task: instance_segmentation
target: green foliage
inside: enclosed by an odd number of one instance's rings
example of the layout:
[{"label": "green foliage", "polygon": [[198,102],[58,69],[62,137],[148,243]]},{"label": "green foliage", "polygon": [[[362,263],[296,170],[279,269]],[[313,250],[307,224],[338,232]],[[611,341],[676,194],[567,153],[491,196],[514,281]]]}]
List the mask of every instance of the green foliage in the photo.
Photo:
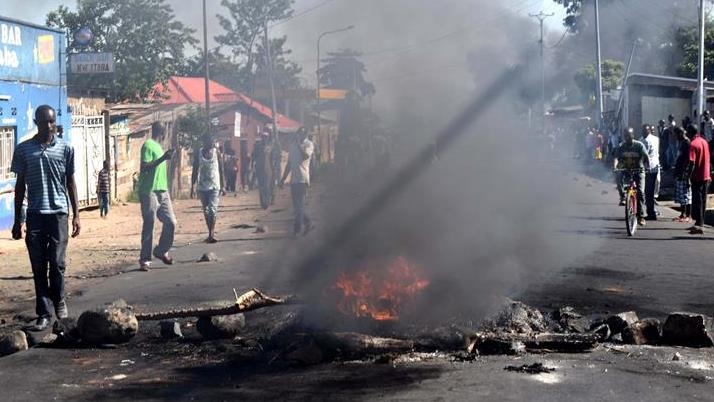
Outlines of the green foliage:
[{"label": "green foliage", "polygon": [[[696,78],[698,73],[699,41],[699,33],[698,26],[692,26],[688,27],[676,29],[674,42],[676,47],[683,51],[683,56],[677,69],[677,73],[685,77]],[[714,20],[709,19],[705,25],[705,53],[704,76],[708,79],[714,79],[714,25]]]},{"label": "green foliage", "polygon": [[206,133],[206,113],[204,108],[199,106],[190,105],[185,114],[177,118],[176,123],[176,129],[178,136],[179,145],[183,148],[188,149],[197,149],[200,147],[204,133]]},{"label": "green foliage", "polygon": [[68,86],[83,89],[89,89],[109,93],[113,101],[143,101],[151,96],[154,85],[159,82],[165,83],[184,63],[185,46],[195,46],[198,42],[193,36],[194,31],[176,20],[172,8],[163,0],[77,0],[77,11],[70,11],[67,6],[61,6],[47,15],[46,22],[47,26],[65,30],[69,36],[83,27],[88,27],[94,33],[94,41],[86,48],[80,48],[73,42],[68,47],[68,53],[83,51],[113,52],[116,72],[113,85],[110,75],[80,75],[72,74],[68,76]]},{"label": "green foliage", "polygon": [[[292,7],[294,0],[222,0],[220,4],[228,10],[228,16],[218,15],[219,22],[225,33],[214,38],[222,46],[228,48],[231,54],[231,62],[239,66],[235,74],[239,85],[231,87],[252,93],[254,86],[254,78],[261,65],[265,66],[265,51],[261,50],[263,41],[265,26],[277,21],[289,18],[293,12]],[[296,78],[299,70],[294,63],[290,64],[282,57],[290,52],[283,49],[285,38],[271,40],[271,47],[275,69],[276,77],[282,72],[288,81]]]},{"label": "green foliage", "polygon": [[336,52],[329,52],[327,58],[322,60],[325,64],[318,72],[321,86],[326,88],[339,89],[353,91],[363,97],[376,94],[376,90],[373,84],[365,80],[364,75],[366,71],[365,65],[359,59],[362,53],[349,49],[343,49]]},{"label": "green foliage", "polygon": [[[594,0],[553,0],[554,2],[563,6],[566,11],[566,16],[563,21],[564,26],[571,32],[579,32],[582,24],[581,19],[583,7],[592,5]],[[610,3],[613,0],[604,0],[600,2],[600,6]]]},{"label": "green foliage", "polygon": [[[584,102],[588,105],[593,105],[596,98],[596,71],[595,64],[589,64],[578,70],[574,75],[574,80],[576,85],[580,91]],[[617,89],[621,83],[624,76],[624,72],[625,68],[624,63],[613,60],[604,60],[602,64],[602,79],[603,91],[607,91]]]},{"label": "green foliage", "polygon": [[[210,79],[234,90],[240,90],[242,81],[240,74],[241,66],[231,60],[231,58],[223,54],[217,49],[209,50],[208,57]],[[178,74],[185,76],[205,76],[203,51],[194,56],[189,58],[183,66],[179,69]]]},{"label": "green foliage", "polygon": [[[287,59],[291,51],[285,49],[285,44],[288,37],[284,36],[279,38],[274,38],[270,40],[270,46],[273,68],[274,83],[276,89],[292,89],[300,87],[299,74],[303,71],[297,64]],[[256,60],[256,70],[254,74],[254,87],[260,87],[265,88],[269,87],[267,53],[263,41],[258,47],[253,59]]]}]

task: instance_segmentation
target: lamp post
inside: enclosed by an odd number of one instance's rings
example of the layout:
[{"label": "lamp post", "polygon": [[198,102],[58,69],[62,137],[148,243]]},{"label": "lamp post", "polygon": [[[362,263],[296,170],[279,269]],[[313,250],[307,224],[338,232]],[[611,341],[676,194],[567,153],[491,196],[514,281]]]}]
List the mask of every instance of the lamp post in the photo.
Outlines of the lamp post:
[{"label": "lamp post", "polygon": [[207,31],[206,8],[206,0],[203,0],[202,4],[203,12],[203,43],[204,47],[203,51],[204,73],[204,87],[205,97],[206,119],[206,134],[210,135],[211,131],[210,110],[210,95],[209,84],[210,80],[209,69],[209,59],[207,39],[208,37]]},{"label": "lamp post", "polygon": [[319,73],[320,67],[320,42],[323,37],[330,34],[333,34],[350,30],[354,28],[354,25],[349,25],[349,26],[339,29],[328,31],[322,33],[318,36],[317,45],[317,60],[316,79],[317,101],[317,116],[318,120],[317,125],[317,132],[318,138],[320,138],[321,124],[320,99],[320,82],[319,84],[320,77]]}]

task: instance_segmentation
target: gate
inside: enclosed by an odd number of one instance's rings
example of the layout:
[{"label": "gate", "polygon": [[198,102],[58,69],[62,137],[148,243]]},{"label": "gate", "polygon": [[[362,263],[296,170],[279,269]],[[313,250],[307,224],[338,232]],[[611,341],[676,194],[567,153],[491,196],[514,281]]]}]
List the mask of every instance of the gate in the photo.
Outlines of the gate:
[{"label": "gate", "polygon": [[85,208],[98,205],[98,201],[96,189],[98,174],[102,168],[105,155],[104,116],[91,116],[73,115],[72,120],[70,140],[75,152],[75,180],[77,187],[78,207]]}]

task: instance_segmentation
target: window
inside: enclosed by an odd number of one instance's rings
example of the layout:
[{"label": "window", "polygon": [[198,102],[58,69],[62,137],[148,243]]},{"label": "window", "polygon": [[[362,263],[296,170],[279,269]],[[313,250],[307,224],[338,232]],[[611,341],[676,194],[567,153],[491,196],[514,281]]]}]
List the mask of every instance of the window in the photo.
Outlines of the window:
[{"label": "window", "polygon": [[12,158],[14,150],[15,141],[14,137],[15,129],[14,127],[0,127],[0,181],[10,179],[13,175],[10,170]]}]

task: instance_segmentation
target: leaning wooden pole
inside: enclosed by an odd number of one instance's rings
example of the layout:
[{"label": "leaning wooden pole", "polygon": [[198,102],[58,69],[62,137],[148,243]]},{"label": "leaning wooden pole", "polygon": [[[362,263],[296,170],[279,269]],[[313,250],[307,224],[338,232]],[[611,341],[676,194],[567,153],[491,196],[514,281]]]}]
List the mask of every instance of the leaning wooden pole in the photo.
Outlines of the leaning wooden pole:
[{"label": "leaning wooden pole", "polygon": [[281,297],[275,297],[267,296],[257,289],[254,288],[249,291],[239,296],[234,292],[236,299],[235,304],[229,306],[197,308],[178,309],[156,312],[139,312],[135,314],[137,320],[145,321],[171,319],[193,317],[208,316],[229,315],[241,313],[262,308],[281,305],[302,304],[296,297],[292,295]]}]

